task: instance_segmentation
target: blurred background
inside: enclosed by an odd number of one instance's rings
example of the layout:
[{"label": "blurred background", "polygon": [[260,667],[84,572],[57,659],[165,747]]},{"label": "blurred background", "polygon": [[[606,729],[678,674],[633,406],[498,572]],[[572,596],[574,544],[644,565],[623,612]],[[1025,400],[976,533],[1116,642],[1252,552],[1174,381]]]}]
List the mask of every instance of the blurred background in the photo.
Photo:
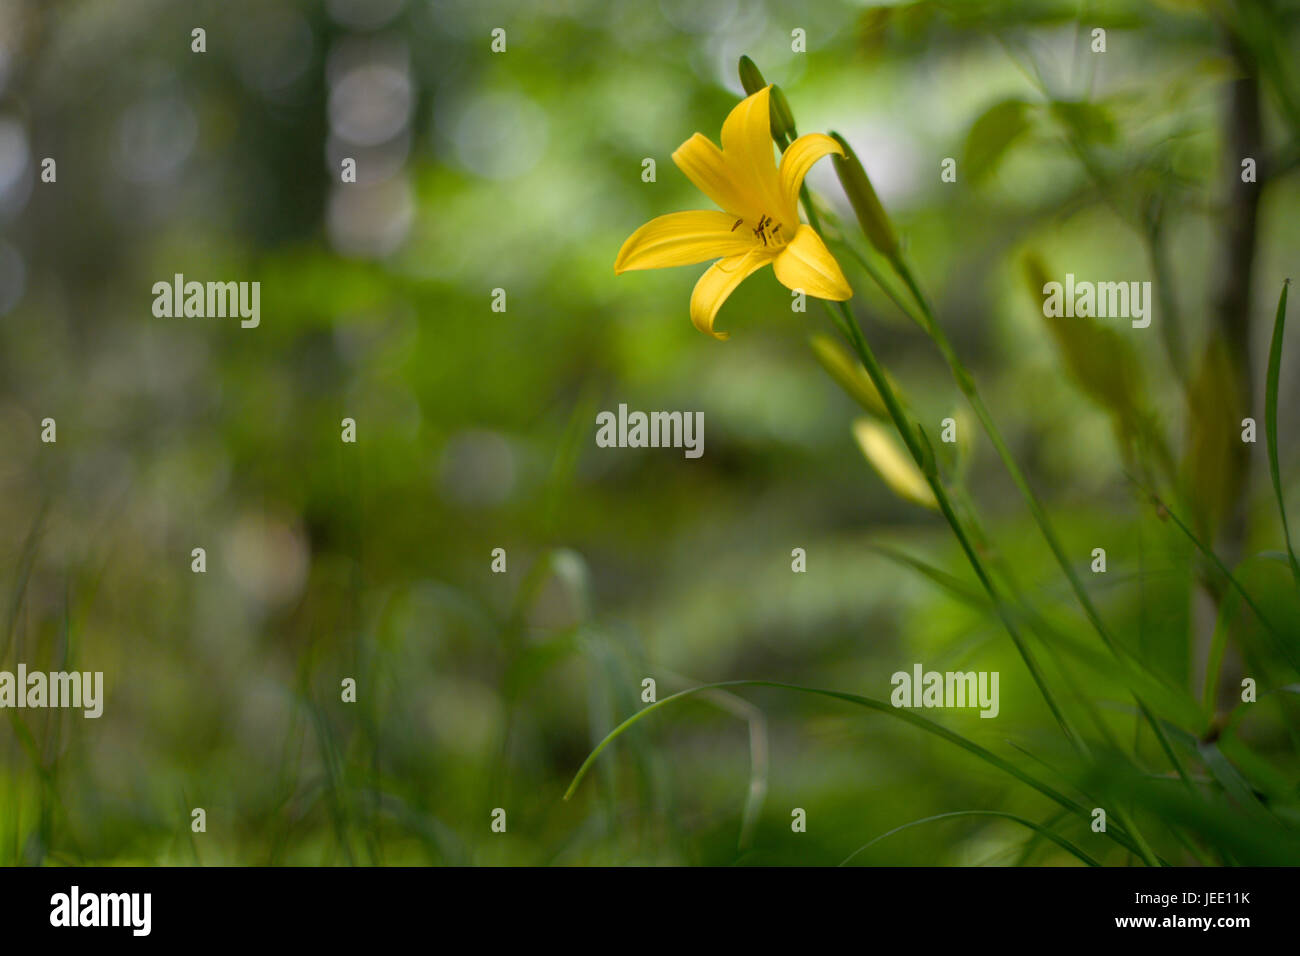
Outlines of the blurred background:
[{"label": "blurred background", "polygon": [[[619,244],[651,216],[708,205],[669,157],[696,130],[714,139],[741,92],[735,64],[746,53],[785,91],[802,131],[838,129],[861,156],[943,323],[1112,628],[1158,678],[1198,701],[1223,592],[1204,580],[1206,562],[1133,486],[1117,422],[1052,336],[1023,268],[1030,254],[1056,279],[1153,280],[1160,295],[1149,330],[1110,323],[1136,357],[1151,417],[1180,467],[1164,489],[1229,564],[1284,546],[1263,445],[1264,369],[1278,294],[1300,247],[1300,93],[1294,60],[1300,13],[1293,2],[903,3],[641,0],[1,1],[0,21],[0,668],[103,670],[105,712],[7,710],[0,731],[0,862],[24,863],[381,864],[836,864],[885,831],[932,814],[983,807],[1049,820],[1045,798],[951,745],[877,713],[767,687],[701,695],[664,707],[611,745],[570,802],[562,794],[590,749],[642,702],[642,679],[654,678],[659,698],[701,682],[762,678],[888,699],[895,670],[999,670],[1002,715],[925,714],[1003,755],[1062,758],[1060,734],[997,619],[879,550],[885,546],[974,581],[942,519],[893,495],[855,446],[850,426],[860,411],[815,362],[808,335],[832,330],[819,303],[798,315],[768,269],[742,285],[719,314],[725,344],[694,331],[686,307],[700,267],[613,275]],[[1060,627],[1090,633],[1028,512],[933,346],[842,253],[862,328],[933,438],[947,416],[959,422],[958,468],[997,551]],[[1004,819],[959,817],[903,831],[853,858],[866,864],[1077,863],[1059,847]],[[705,454],[595,447],[595,413],[618,407],[704,412]],[[153,283],[186,279],[261,282],[261,322],[153,316]],[[1296,714],[1274,700],[1237,733],[1273,794],[1297,796]],[[1230,708],[1240,674],[1280,688],[1296,676],[1248,653],[1258,625],[1233,617],[1225,694],[1202,717]],[[1133,700],[1111,680],[1062,665],[1052,674],[1134,738]],[[1250,570],[1256,600],[1294,636],[1300,616],[1284,564]],[[1280,375],[1282,482],[1294,490],[1297,377],[1290,359]],[[853,220],[827,161],[807,181],[829,212]],[[1167,771],[1149,737],[1135,745],[1156,775]],[[1259,444],[1236,441],[1246,414],[1259,420]],[[1092,548],[1107,548],[1107,574],[1087,574]],[[1241,157],[1258,159],[1259,182],[1240,183]],[[356,419],[356,445],[340,442],[341,419]],[[807,573],[791,572],[791,549],[806,549]],[[506,549],[507,573],[491,573],[492,549]],[[343,159],[356,159],[357,183],[339,181]],[[206,548],[207,573],[191,573],[194,547]],[[807,810],[807,833],[791,832],[793,808]],[[40,441],[44,418],[57,421],[57,444]],[[343,679],[357,680],[357,703],[340,701]],[[940,181],[942,159],[956,159],[957,182]],[[57,182],[41,182],[43,158],[57,160]],[[493,809],[507,811],[507,833],[491,832]]]}]

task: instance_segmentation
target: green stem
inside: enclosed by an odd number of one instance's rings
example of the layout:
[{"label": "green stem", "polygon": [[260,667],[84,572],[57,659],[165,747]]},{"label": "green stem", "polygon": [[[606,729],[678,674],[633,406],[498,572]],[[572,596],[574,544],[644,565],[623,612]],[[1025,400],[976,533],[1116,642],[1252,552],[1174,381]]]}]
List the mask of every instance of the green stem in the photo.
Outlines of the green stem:
[{"label": "green stem", "polygon": [[[982,586],[987,593],[1047,705],[1068,739],[1077,749],[1086,750],[1081,740],[1070,726],[1046,684],[1039,667],[959,520],[946,490],[933,468],[922,468],[923,473],[934,494],[941,512],[951,528]],[[896,395],[874,354],[865,340],[849,306],[844,302],[835,303],[838,310],[827,302],[827,307],[836,325],[854,349],[879,393],[894,424],[917,464],[926,460],[926,453],[921,447],[917,433],[904,414]]]},{"label": "green stem", "polygon": [[1109,648],[1114,649],[1115,641],[1103,622],[1097,609],[1081,582],[1042,506],[1015,460],[980,395],[972,377],[956,353],[946,335],[940,327],[909,266],[901,257],[893,264],[922,311],[925,331],[935,343],[949,366],[959,388],[965,396],[1021,494],[1092,625]]},{"label": "green stem", "polygon": [[918,326],[925,327],[924,323],[896,292],[866,255],[853,244],[845,240],[841,240],[839,244],[853,257],[868,275],[903,314],[913,320]]},{"label": "green stem", "polygon": [[[945,517],[1018,650],[1047,705],[1068,739],[1077,749],[1086,750],[1081,740],[1070,726],[1046,685],[1039,667],[992,582],[955,513],[948,495],[933,468],[923,468],[923,472]],[[919,464],[925,460],[926,455],[888,379],[862,334],[849,306],[844,302],[835,303],[839,312],[823,299],[835,323],[851,344],[880,394],[893,422],[914,460]],[[809,224],[818,234],[822,234],[821,223],[806,185],[801,185],[800,195]]]},{"label": "green stem", "polygon": [[[1051,712],[1074,747],[1085,754],[1087,748],[1068,723],[1049,690],[1037,664],[956,515],[948,495],[933,465],[925,468],[926,455],[889,382],[866,342],[847,302],[837,302],[839,314],[826,302],[827,309],[864,364],[907,448],[923,472],[941,510],[1002,621]],[[1041,507],[1011,456],[975,388],[973,381],[935,321],[929,306],[900,254],[890,260],[924,313],[926,329],[942,350],[957,380],[1027,500],[1053,550],[1107,646],[1117,654],[1117,649],[1065,557]],[[1137,701],[1167,755],[1189,787],[1191,783],[1154,717],[1141,700]],[[810,226],[822,236],[821,223],[806,185],[801,183],[800,196]],[[875,269],[864,264],[875,281],[905,314],[909,312]],[[1149,847],[1138,837],[1138,849],[1149,864],[1154,859]],[[782,134],[775,137],[783,153],[791,141]]]},{"label": "green stem", "polygon": [[[1073,567],[1042,506],[1008,448],[981,397],[972,377],[936,320],[927,300],[907,263],[900,255],[891,262],[921,310],[924,330],[940,350],[954,377],[1020,492],[1090,622],[1110,651],[1118,656],[1119,649]],[[1145,703],[1134,695],[1139,709],[1150,726],[1164,753],[1185,784],[1190,788],[1190,779],[1160,725]]]}]

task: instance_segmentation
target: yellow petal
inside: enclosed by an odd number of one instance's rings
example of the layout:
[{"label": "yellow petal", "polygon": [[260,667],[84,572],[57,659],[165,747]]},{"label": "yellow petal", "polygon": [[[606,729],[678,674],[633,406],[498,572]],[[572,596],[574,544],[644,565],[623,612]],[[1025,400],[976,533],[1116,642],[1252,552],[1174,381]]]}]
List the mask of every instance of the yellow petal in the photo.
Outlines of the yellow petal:
[{"label": "yellow petal", "polygon": [[753,211],[772,216],[790,228],[796,219],[796,206],[785,201],[777,170],[770,124],[770,86],[741,101],[729,114],[722,127],[722,149],[724,158],[735,182],[749,200]]},{"label": "yellow petal", "polygon": [[710,140],[700,133],[696,133],[671,154],[673,161],[696,187],[724,210],[748,217],[757,218],[758,210],[740,189],[719,148]]},{"label": "yellow petal", "polygon": [[937,502],[931,488],[914,462],[886,429],[869,419],[862,418],[855,421],[853,425],[854,436],[861,450],[868,461],[894,493],[905,499],[932,509],[937,509]]},{"label": "yellow petal", "polygon": [[837,262],[815,231],[809,225],[801,224],[791,242],[781,249],[774,262],[776,278],[789,289],[802,291],[814,297],[839,301],[851,298],[852,291]]},{"label": "yellow petal", "polygon": [[753,247],[753,239],[743,231],[731,232],[737,218],[726,212],[708,210],[671,213],[651,220],[639,228],[625,241],[616,259],[615,272],[686,265],[729,256],[742,255]]},{"label": "yellow petal", "polygon": [[806,175],[816,161],[829,154],[833,153],[843,156],[843,150],[832,137],[820,133],[810,133],[799,137],[788,147],[782,157],[779,170],[782,191],[792,206],[797,204],[800,187]]},{"label": "yellow petal", "polygon": [[734,289],[749,275],[773,259],[768,249],[759,247],[745,254],[720,260],[709,267],[697,282],[692,295],[690,306],[691,319],[697,329],[719,339],[726,339],[729,333],[713,331],[713,323],[719,309]]}]

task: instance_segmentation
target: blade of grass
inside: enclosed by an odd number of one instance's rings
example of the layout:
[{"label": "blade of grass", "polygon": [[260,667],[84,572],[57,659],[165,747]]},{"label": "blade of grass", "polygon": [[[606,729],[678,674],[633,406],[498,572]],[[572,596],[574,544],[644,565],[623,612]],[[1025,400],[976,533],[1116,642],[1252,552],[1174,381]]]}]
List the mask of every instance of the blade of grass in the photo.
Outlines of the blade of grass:
[{"label": "blade of grass", "polygon": [[1168,826],[1177,826],[1193,834],[1217,853],[1228,856],[1244,865],[1294,866],[1300,855],[1300,842],[1294,829],[1277,820],[1241,812],[1216,791],[1212,800],[1172,785],[1169,780],[1137,776],[1118,766],[1097,765],[1092,785],[1120,794]]},{"label": "blade of grass", "polygon": [[0,660],[7,654],[12,640],[19,614],[22,608],[27,585],[35,560],[49,502],[43,502],[23,543],[13,587],[5,629],[4,644],[0,649]]},{"label": "blade of grass", "polygon": [[1202,554],[1215,566],[1252,610],[1273,639],[1278,650],[1296,670],[1300,671],[1300,660],[1285,638],[1213,550],[1206,546],[1199,538],[1158,495],[1146,488],[1134,476],[1128,475],[1131,481],[1148,495],[1153,504],[1172,520],[1176,526]]},{"label": "blade of grass", "polygon": [[1203,707],[1208,714],[1214,714],[1217,692],[1228,640],[1230,622],[1240,602],[1240,597],[1236,591],[1231,591],[1226,594],[1219,608],[1208,656],[1203,691]]},{"label": "blade of grass", "polygon": [[750,780],[742,814],[742,821],[737,849],[743,852],[751,847],[768,788],[769,752],[766,718],[761,709],[738,695],[723,691],[718,691],[707,695],[721,708],[747,722],[749,734],[750,764]]},{"label": "blade of grass", "polygon": [[1238,770],[1227,758],[1215,742],[1202,741],[1198,743],[1198,748],[1205,763],[1226,794],[1246,813],[1257,818],[1272,816],[1255,795],[1253,787],[1249,784]]},{"label": "blade of grass", "polygon": [[[582,780],[603,751],[616,739],[652,712],[670,703],[703,691],[745,686],[754,687],[769,687],[826,697],[850,703],[894,717],[954,744],[1020,781],[1081,818],[1090,820],[1091,816],[1084,806],[976,743],[907,709],[901,709],[875,699],[849,693],[765,680],[736,680],[701,685],[678,692],[649,705],[626,719],[606,735],[580,766],[564,795],[565,800],[571,799]],[[1112,828],[1105,832],[1115,842],[1132,852],[1139,852],[1138,847],[1125,832]]]},{"label": "blade of grass", "polygon": [[1278,303],[1270,348],[1266,385],[1265,420],[1267,449],[1271,478],[1278,504],[1290,565],[1295,582],[1300,588],[1300,564],[1297,559],[1292,545],[1280,476],[1280,469],[1277,442],[1277,413],[1281,355],[1284,333],[1287,296],[1289,279],[1283,283]]},{"label": "blade of grass", "polygon": [[[1015,867],[1022,867],[1028,864],[1039,844],[1040,835],[1036,833],[1027,840],[1016,860],[1011,865]],[[1042,826],[1050,829],[1058,825],[1068,814],[1064,811],[1058,811],[1051,816]]]},{"label": "blade of grass", "polygon": [[898,564],[916,571],[929,579],[943,589],[969,605],[985,609],[989,609],[989,603],[982,593],[964,581],[919,559],[886,545],[867,545],[866,550],[874,552]]},{"label": "blade of grass", "polygon": [[[1137,845],[1137,852],[1146,865],[1154,867],[1164,865],[1164,861],[1158,858],[1154,851],[1146,841],[1128,813],[1116,806],[1111,806],[1110,811],[1111,815],[1129,832],[1133,834],[1134,840]],[[1008,744],[1051,772],[1060,773],[1058,769],[1053,767],[1046,761],[1015,742],[1008,740]]]},{"label": "blade of grass", "polygon": [[[1120,646],[1116,646],[1112,657],[1104,658],[1083,642],[1053,626],[1042,615],[1027,606],[1013,608],[1026,622],[1031,632],[1037,634],[1047,650],[1054,653],[1064,651],[1099,674],[1117,676],[1129,691],[1151,726],[1156,729],[1156,738],[1178,775],[1190,786],[1186,771],[1147,705],[1146,700],[1156,700],[1167,712],[1176,713],[1184,722],[1205,723],[1202,715],[1195,712],[1194,704],[1184,701],[1173,688],[1164,684],[1154,675],[1148,674],[1139,662]],[[916,558],[887,546],[872,545],[867,548],[903,566],[916,570],[963,603],[987,611],[991,610],[988,599],[965,582]]]},{"label": "blade of grass", "polygon": [[838,866],[844,866],[860,853],[887,838],[904,830],[924,824],[944,819],[968,816],[983,816],[1007,819],[1028,828],[1037,834],[1050,840],[1089,866],[1098,868],[1101,864],[1071,843],[1045,827],[1027,819],[1007,812],[988,810],[964,810],[938,814],[909,822],[880,835],[857,849]]}]

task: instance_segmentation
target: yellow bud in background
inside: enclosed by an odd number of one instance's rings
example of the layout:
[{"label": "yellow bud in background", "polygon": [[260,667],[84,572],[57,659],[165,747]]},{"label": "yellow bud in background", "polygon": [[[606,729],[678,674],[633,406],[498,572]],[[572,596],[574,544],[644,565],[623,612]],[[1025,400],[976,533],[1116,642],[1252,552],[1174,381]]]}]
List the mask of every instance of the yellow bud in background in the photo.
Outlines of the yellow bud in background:
[{"label": "yellow bud in background", "polygon": [[1029,289],[1031,301],[1041,305],[1045,285],[1051,281],[1047,268],[1041,258],[1035,252],[1029,251],[1022,256],[1021,262],[1023,274]]},{"label": "yellow bud in background", "polygon": [[900,497],[931,509],[938,509],[937,501],[923,474],[900,445],[884,427],[867,418],[859,418],[853,424],[854,436],[864,456],[892,491]]},{"label": "yellow bud in background", "polygon": [[897,258],[899,251],[899,242],[892,225],[861,163],[847,142],[839,133],[831,132],[832,136],[844,151],[844,157],[832,155],[833,164],[843,189],[849,199],[859,223],[871,244],[883,255],[892,260]]},{"label": "yellow bud in background", "polygon": [[1042,259],[1032,251],[1024,254],[1022,261],[1023,273],[1033,302],[1055,343],[1067,373],[1088,396],[1114,416],[1122,437],[1129,440],[1143,430],[1142,410],[1145,406],[1142,366],[1132,345],[1113,329],[1088,316],[1049,316],[1043,306],[1050,274]]},{"label": "yellow bud in background", "polygon": [[809,341],[817,360],[846,393],[866,410],[882,420],[888,419],[888,411],[879,393],[863,365],[829,335],[818,333],[811,336]]}]

